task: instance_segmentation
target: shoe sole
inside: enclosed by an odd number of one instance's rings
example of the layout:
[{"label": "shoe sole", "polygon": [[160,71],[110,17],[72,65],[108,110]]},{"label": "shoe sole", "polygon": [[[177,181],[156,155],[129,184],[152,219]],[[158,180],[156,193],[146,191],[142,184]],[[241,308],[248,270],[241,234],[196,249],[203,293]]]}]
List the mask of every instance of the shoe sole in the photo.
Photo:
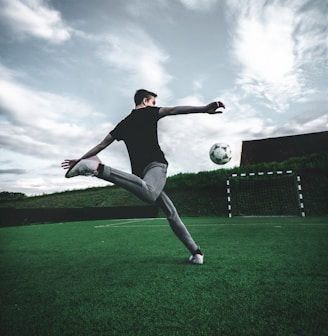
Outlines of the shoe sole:
[{"label": "shoe sole", "polygon": [[195,258],[195,260],[192,256],[189,258],[189,262],[192,264],[197,265],[202,265],[204,262],[204,255],[203,258]]},{"label": "shoe sole", "polygon": [[81,160],[79,160],[75,162],[68,170],[65,175],[66,178],[71,178],[75,176],[78,176],[76,175],[72,176],[68,176],[71,171]]}]

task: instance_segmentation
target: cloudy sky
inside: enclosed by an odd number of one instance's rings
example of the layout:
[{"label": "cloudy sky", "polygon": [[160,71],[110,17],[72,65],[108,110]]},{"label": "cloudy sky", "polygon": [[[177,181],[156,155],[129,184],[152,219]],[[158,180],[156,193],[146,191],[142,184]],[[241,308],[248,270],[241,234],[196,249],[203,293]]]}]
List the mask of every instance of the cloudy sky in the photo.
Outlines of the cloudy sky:
[{"label": "cloudy sky", "polygon": [[[212,144],[219,142],[230,143],[234,155],[227,168],[239,165],[242,141],[263,138],[323,131],[327,130],[328,78],[328,22],[328,4],[326,0],[123,0],[0,0],[0,191],[22,192],[30,196],[106,184],[95,178],[78,177],[66,180],[60,165],[63,159],[79,157],[96,144],[133,108],[133,95],[138,88],[145,88],[158,93],[157,106],[200,105],[219,99],[227,105],[223,115],[190,115],[169,117],[160,121],[160,142],[169,162],[169,176],[181,172],[195,172],[220,168],[209,160],[208,151]],[[131,171],[124,144],[116,142],[99,155],[103,162],[116,168]]]}]

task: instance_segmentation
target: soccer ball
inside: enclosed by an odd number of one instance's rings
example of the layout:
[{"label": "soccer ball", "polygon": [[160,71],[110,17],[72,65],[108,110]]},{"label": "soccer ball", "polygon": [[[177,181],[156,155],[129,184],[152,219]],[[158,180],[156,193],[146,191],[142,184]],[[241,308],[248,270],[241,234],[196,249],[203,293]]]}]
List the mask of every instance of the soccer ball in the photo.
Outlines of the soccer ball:
[{"label": "soccer ball", "polygon": [[216,143],[210,148],[209,155],[211,160],[216,164],[222,165],[227,163],[231,160],[232,156],[232,154],[231,149],[229,145],[225,143]]}]

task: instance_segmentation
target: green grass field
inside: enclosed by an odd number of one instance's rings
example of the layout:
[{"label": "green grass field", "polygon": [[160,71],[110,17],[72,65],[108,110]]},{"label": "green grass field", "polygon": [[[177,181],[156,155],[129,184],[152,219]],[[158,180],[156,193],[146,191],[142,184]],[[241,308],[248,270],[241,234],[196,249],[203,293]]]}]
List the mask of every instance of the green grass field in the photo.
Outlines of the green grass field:
[{"label": "green grass field", "polygon": [[187,261],[189,253],[175,237],[164,219],[142,220],[119,220],[35,225],[5,228],[0,228],[1,250],[1,324],[0,335],[89,335],[185,335],[262,335],[269,336],[290,335],[319,336],[328,334],[328,223],[327,218],[205,218],[184,218],[189,230],[205,252],[205,265],[189,265]]}]

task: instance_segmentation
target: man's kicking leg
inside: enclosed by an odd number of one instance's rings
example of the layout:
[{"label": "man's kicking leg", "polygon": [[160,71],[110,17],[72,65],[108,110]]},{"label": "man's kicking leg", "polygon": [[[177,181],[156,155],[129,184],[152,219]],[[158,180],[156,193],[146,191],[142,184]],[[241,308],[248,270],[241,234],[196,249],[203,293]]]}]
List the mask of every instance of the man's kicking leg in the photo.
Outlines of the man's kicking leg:
[{"label": "man's kicking leg", "polygon": [[138,197],[142,200],[149,203],[154,203],[162,191],[165,185],[166,181],[167,165],[155,162],[148,165],[145,170],[143,178],[138,177],[138,176],[121,171],[107,166],[101,165],[98,168],[98,173],[96,176],[100,178],[113,183],[116,185],[120,186],[129,191]]},{"label": "man's kicking leg", "polygon": [[102,164],[96,156],[92,158],[82,160],[72,167],[69,170],[66,174],[68,178],[80,175],[89,176],[94,176],[120,186],[129,191],[144,201],[150,203],[154,203],[162,191],[164,187],[166,180],[167,165],[158,162],[154,162],[148,165],[145,170],[143,179],[133,174],[127,173]]}]

